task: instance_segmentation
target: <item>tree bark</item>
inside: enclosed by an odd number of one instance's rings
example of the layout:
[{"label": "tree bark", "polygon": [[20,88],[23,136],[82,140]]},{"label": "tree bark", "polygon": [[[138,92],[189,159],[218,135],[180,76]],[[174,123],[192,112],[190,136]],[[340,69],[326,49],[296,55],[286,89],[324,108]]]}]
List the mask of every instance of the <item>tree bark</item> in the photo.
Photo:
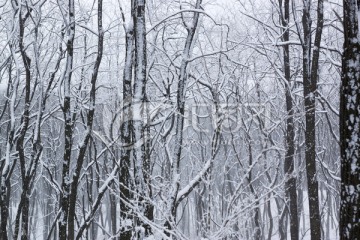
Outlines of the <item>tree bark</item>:
[{"label": "tree bark", "polygon": [[[286,204],[289,209],[290,219],[290,230],[291,240],[298,240],[299,232],[299,228],[297,206],[296,178],[294,171],[295,160],[294,156],[295,150],[294,112],[293,105],[293,101],[291,89],[291,80],[290,57],[289,45],[287,44],[283,46],[283,59],[285,79],[288,81],[285,87],[286,109],[287,113],[286,128],[286,150],[284,166],[285,178],[285,197],[289,205]],[[283,5],[283,1],[279,0],[279,5],[281,9],[281,21],[283,29],[283,35],[282,40],[285,42],[289,41],[289,23],[290,19],[289,14],[290,4],[289,0],[285,0]]]},{"label": "tree bark", "polygon": [[[125,65],[123,75],[123,94],[122,114],[121,118],[123,119],[121,127],[121,142],[126,146],[131,146],[132,136],[130,125],[132,93],[132,81],[133,59],[133,48],[134,34],[133,23],[128,26],[124,26],[126,37],[125,45],[126,49],[125,56]],[[119,239],[130,240],[132,235],[132,226],[129,226],[129,221],[133,222],[133,215],[130,207],[128,207],[126,203],[131,201],[133,195],[131,194],[132,182],[130,171],[131,167],[131,148],[124,148],[121,152],[120,180],[120,228],[121,226]],[[133,19],[129,20],[133,22]],[[124,17],[123,20],[125,22]]]},{"label": "tree bark", "polygon": [[[179,170],[182,150],[183,134],[184,123],[185,103],[185,94],[186,90],[187,74],[188,60],[191,55],[191,48],[194,38],[199,18],[199,13],[195,11],[192,22],[189,26],[185,24],[186,29],[188,34],[186,39],[185,46],[183,52],[182,60],[180,68],[180,73],[177,90],[177,96],[176,103],[177,113],[175,123],[176,124],[175,143],[173,161],[174,161],[171,166],[171,191],[169,201],[169,209],[170,219],[166,220],[165,227],[169,230],[171,230],[176,220],[177,200],[177,195],[179,190],[180,184],[180,168]],[[197,0],[196,5],[196,9],[200,9],[200,6],[203,0]]]},{"label": "tree bark", "polygon": [[311,26],[312,22],[310,13],[311,9],[311,0],[305,0],[304,4],[302,21],[304,34],[303,37],[303,78],[304,94],[305,116],[305,157],[308,192],[308,196],[310,223],[310,229],[311,239],[314,240],[321,239],[321,218],[319,208],[318,183],[316,173],[316,136],[315,127],[316,129],[315,120],[315,99],[317,87],[320,46],[323,24],[323,0],[318,0],[317,15],[317,21],[314,46],[311,60],[311,52],[312,48],[311,44],[312,32]]},{"label": "tree bark", "polygon": [[360,0],[343,0],[344,18],[344,51],[342,61],[342,82],[340,90],[340,138],[341,160],[341,187],[340,222],[339,231],[341,240],[360,239],[360,160],[359,156],[360,136],[360,79],[360,32],[359,28],[360,4]]},{"label": "tree bark", "polygon": [[70,191],[70,178],[69,174],[72,148],[73,134],[73,124],[71,110],[71,98],[70,94],[73,60],[74,45],[75,31],[75,11],[74,0],[69,0],[69,18],[68,16],[69,26],[67,32],[68,37],[66,45],[66,67],[63,81],[64,97],[62,107],[63,114],[65,123],[64,140],[64,149],[62,169],[62,186],[61,184],[62,193],[60,197],[60,211],[61,213],[59,223],[59,240],[67,240],[68,238],[67,230],[69,201]]},{"label": "tree bark", "polygon": [[150,202],[151,192],[150,179],[145,179],[150,176],[147,174],[150,170],[148,168],[150,159],[148,158],[146,140],[144,117],[146,114],[146,78],[147,66],[146,41],[145,0],[134,0],[134,5],[132,9],[132,15],[134,23],[135,55],[134,64],[135,62],[133,93],[131,107],[132,118],[131,122],[132,134],[133,158],[134,168],[134,177],[135,191],[137,195],[134,200],[137,203],[140,210],[137,214],[137,219],[135,223],[136,239],[142,239],[152,234],[152,231],[150,225],[141,220],[139,214],[151,221],[153,218],[153,209]]}]

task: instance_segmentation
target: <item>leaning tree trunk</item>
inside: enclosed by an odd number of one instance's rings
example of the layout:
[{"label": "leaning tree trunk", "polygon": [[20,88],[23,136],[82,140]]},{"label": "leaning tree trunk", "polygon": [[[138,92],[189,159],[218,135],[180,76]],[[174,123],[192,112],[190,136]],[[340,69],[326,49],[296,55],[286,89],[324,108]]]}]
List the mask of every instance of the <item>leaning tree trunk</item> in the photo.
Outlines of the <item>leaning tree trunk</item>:
[{"label": "leaning tree trunk", "polygon": [[360,92],[360,34],[359,28],[360,6],[360,0],[343,0],[344,14],[344,36],[345,34],[344,50],[342,62],[342,83],[340,91],[340,120],[341,174],[341,194],[340,217],[340,222],[339,231],[341,240],[360,239],[360,158],[360,148]]}]

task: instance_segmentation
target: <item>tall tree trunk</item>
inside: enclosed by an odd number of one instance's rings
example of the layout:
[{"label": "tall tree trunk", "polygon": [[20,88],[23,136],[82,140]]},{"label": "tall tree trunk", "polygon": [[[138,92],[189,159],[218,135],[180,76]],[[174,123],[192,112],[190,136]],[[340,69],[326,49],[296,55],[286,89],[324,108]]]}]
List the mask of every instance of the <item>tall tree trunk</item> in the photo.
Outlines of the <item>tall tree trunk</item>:
[{"label": "tall tree trunk", "polygon": [[[253,180],[252,176],[253,172],[251,168],[248,174],[247,180],[249,185],[250,191],[254,199],[255,204],[254,209],[252,213],[253,222],[254,226],[252,230],[252,235],[254,240],[259,240],[262,238],[263,232],[262,234],[262,229],[260,221],[260,203],[258,198],[258,194],[253,184]],[[251,137],[249,132],[247,132],[248,152],[249,159],[248,166],[252,166],[254,161],[253,160],[253,152],[251,143],[252,141]]]},{"label": "tall tree trunk", "polygon": [[15,87],[15,91],[10,91],[12,83],[13,85],[12,76],[12,62],[10,62],[8,68],[8,85],[5,97],[9,100],[6,101],[4,106],[2,110],[2,114],[0,116],[0,121],[3,121],[4,113],[8,111],[10,116],[9,119],[9,123],[6,132],[7,137],[5,147],[6,145],[5,158],[5,164],[1,164],[0,169],[1,176],[0,177],[0,236],[0,240],[8,240],[8,235],[7,226],[9,215],[9,209],[11,188],[10,181],[11,174],[9,170],[10,166],[10,154],[12,147],[12,140],[14,136],[14,115],[12,115],[14,108],[13,109],[14,104],[13,102],[16,98],[17,87]]},{"label": "tall tree trunk", "polygon": [[[147,173],[151,170],[147,168],[149,165],[149,161],[146,146],[144,117],[146,113],[145,103],[146,97],[146,73],[147,69],[146,42],[146,31],[145,8],[145,0],[134,0],[134,5],[132,9],[132,15],[134,23],[135,55],[134,64],[135,62],[134,75],[134,88],[131,106],[132,119],[131,123],[132,131],[133,160],[134,164],[134,177],[135,191],[136,195],[134,200],[138,206],[139,212],[135,223],[136,239],[142,239],[152,233],[150,225],[141,220],[139,214],[143,216],[151,221],[153,218],[153,213],[150,201],[151,195],[151,186],[149,185],[150,179],[145,179],[150,176]],[[144,229],[143,233],[140,229]]]},{"label": "tall tree trunk", "polygon": [[67,49],[67,59],[64,77],[64,100],[62,108],[65,121],[65,138],[64,155],[62,179],[62,193],[60,206],[61,210],[61,216],[59,224],[59,239],[63,240],[67,239],[72,240],[75,238],[75,225],[76,205],[78,185],[86,153],[92,132],[96,102],[96,83],[103,53],[103,40],[104,32],[102,26],[102,0],[98,0],[97,22],[98,28],[98,46],[97,53],[90,80],[89,105],[86,117],[85,135],[80,143],[73,175],[70,177],[71,152],[74,121],[71,111],[70,101],[71,101],[70,91],[71,85],[71,74],[72,70],[75,29],[75,9],[73,0],[69,0],[69,22]]},{"label": "tall tree trunk", "polygon": [[69,25],[67,31],[67,36],[68,36],[66,44],[67,48],[66,49],[66,67],[64,75],[63,84],[64,97],[62,107],[64,118],[65,123],[64,140],[64,149],[62,169],[62,186],[61,184],[62,193],[60,197],[60,211],[61,213],[59,223],[59,240],[67,240],[68,238],[67,232],[68,212],[69,205],[70,187],[70,178],[69,174],[72,148],[73,134],[73,124],[71,110],[71,97],[70,95],[73,60],[73,55],[74,49],[73,49],[75,34],[75,11],[74,0],[69,0],[69,18],[68,16]]},{"label": "tall tree trunk", "polygon": [[0,240],[7,240],[8,238],[7,226],[9,214],[9,210],[10,196],[11,191],[10,179],[4,179],[4,183],[1,182],[1,200],[0,198],[1,216],[0,235]]},{"label": "tall tree trunk", "polygon": [[[125,48],[126,46],[125,61],[125,65],[123,75],[123,95],[122,114],[121,118],[123,119],[121,127],[121,141],[124,145],[129,146],[131,145],[131,134],[132,136],[130,125],[131,112],[132,90],[132,83],[133,57],[133,49],[134,33],[133,24],[129,24],[129,26],[124,26],[126,37]],[[120,223],[120,239],[130,240],[132,235],[133,215],[130,207],[128,207],[126,203],[130,202],[133,196],[130,190],[132,187],[132,181],[130,172],[131,166],[131,147],[126,147],[121,150],[121,161],[119,177],[120,179]],[[124,15],[123,13],[123,22],[125,22]],[[131,220],[132,225],[128,224]],[[133,22],[133,19],[129,20]]]},{"label": "tall tree trunk", "polygon": [[[175,141],[173,162],[171,166],[171,191],[169,201],[169,209],[170,219],[166,220],[165,227],[169,230],[173,228],[176,218],[177,195],[179,190],[180,184],[180,168],[179,170],[182,150],[183,134],[184,123],[185,103],[185,96],[186,88],[185,90],[188,75],[187,68],[189,63],[188,60],[191,55],[191,48],[194,38],[199,18],[199,13],[195,11],[192,21],[189,25],[185,24],[186,29],[188,34],[186,39],[185,46],[183,51],[182,60],[180,68],[180,74],[178,83],[176,104],[177,112],[175,123],[176,125]],[[196,9],[200,9],[200,6],[203,0],[197,0],[196,5]]]},{"label": "tall tree trunk", "polygon": [[[24,41],[23,43],[24,37],[25,25],[26,17],[23,18],[21,12],[21,8],[20,6],[19,19],[19,47],[22,59],[25,69],[25,87],[24,108],[23,113],[21,119],[21,126],[19,136],[16,142],[16,147],[20,164],[20,168],[22,183],[22,188],[21,199],[18,207],[17,214],[17,220],[15,224],[16,225],[15,229],[19,227],[19,220],[18,216],[22,215],[21,222],[21,239],[24,240],[29,238],[29,228],[28,224],[29,216],[29,202],[31,178],[26,167],[28,164],[30,169],[31,164],[27,163],[25,154],[24,145],[25,138],[27,130],[29,125],[31,94],[31,60],[25,51]],[[15,231],[15,239],[17,239],[18,231]],[[34,147],[36,151],[36,143],[34,143]],[[31,13],[28,12],[26,15]]]},{"label": "tall tree trunk", "polygon": [[306,170],[308,189],[308,195],[310,223],[310,229],[311,239],[314,240],[321,239],[321,218],[319,208],[318,183],[316,173],[316,153],[315,114],[315,99],[317,86],[320,46],[323,24],[323,0],[318,0],[317,15],[317,21],[314,46],[311,60],[311,52],[312,48],[311,44],[312,32],[311,26],[312,22],[310,13],[311,9],[311,0],[304,0],[303,16],[302,21],[304,34],[302,48],[303,46],[303,78],[304,94],[305,116],[305,154]]},{"label": "tall tree trunk", "polygon": [[343,0],[344,14],[344,33],[345,39],[344,46],[344,50],[342,62],[342,83],[340,91],[340,137],[341,141],[340,145],[341,149],[341,189],[340,222],[339,231],[341,240],[360,239],[360,148],[360,83],[360,32],[359,28],[360,8],[360,0]]},{"label": "tall tree trunk", "polygon": [[95,110],[96,102],[96,83],[103,54],[103,45],[104,33],[102,25],[102,0],[98,0],[97,19],[98,33],[97,52],[91,76],[90,82],[89,105],[89,109],[86,115],[86,126],[85,135],[81,143],[79,148],[74,171],[72,178],[70,189],[69,203],[68,214],[68,239],[73,240],[75,237],[75,225],[76,205],[78,186],[85,157],[88,146],[92,132],[93,127]]},{"label": "tall tree trunk", "polygon": [[[283,55],[285,79],[288,81],[285,87],[286,109],[287,113],[286,130],[286,152],[284,165],[285,179],[285,197],[288,203],[290,218],[290,230],[291,240],[298,240],[299,232],[299,228],[297,206],[296,178],[294,174],[295,156],[294,158],[295,148],[295,143],[294,116],[293,101],[291,89],[291,80],[290,57],[289,45],[287,44],[283,46]],[[285,43],[289,41],[289,23],[290,19],[289,14],[290,5],[289,0],[284,0],[284,7],[283,5],[283,1],[279,0],[279,5],[281,9],[281,21],[283,28],[283,35],[282,39]]]},{"label": "tall tree trunk", "polygon": [[[5,157],[5,164],[1,164],[0,171],[1,175],[0,182],[1,189],[0,190],[0,207],[1,215],[0,232],[0,240],[8,240],[8,232],[7,225],[9,218],[9,209],[11,189],[10,178],[12,174],[12,170],[10,170],[10,154],[13,147],[14,129],[15,128],[14,103],[16,99],[16,95],[17,89],[18,84],[15,84],[12,92],[10,92],[10,87],[16,80],[12,81],[12,65],[10,62],[8,72],[8,80],[9,84],[8,86],[6,95],[9,100],[3,108],[3,112],[7,112],[6,111],[7,106],[10,117],[8,126],[7,134],[6,146]],[[3,116],[2,114],[0,120],[2,120]],[[12,168],[13,170],[15,165],[14,164]]]}]

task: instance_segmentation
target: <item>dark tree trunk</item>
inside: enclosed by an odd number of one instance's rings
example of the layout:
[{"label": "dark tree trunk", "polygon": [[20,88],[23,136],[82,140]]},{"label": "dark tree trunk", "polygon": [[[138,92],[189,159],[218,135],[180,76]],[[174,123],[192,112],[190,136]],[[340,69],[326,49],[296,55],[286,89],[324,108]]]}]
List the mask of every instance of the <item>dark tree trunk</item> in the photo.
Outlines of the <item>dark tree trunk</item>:
[{"label": "dark tree trunk", "polygon": [[[86,153],[92,132],[96,102],[96,83],[103,53],[103,40],[104,32],[102,28],[102,0],[98,0],[98,16],[97,20],[98,30],[98,49],[90,80],[89,109],[86,114],[86,118],[85,135],[80,145],[77,156],[73,175],[70,177],[70,170],[72,145],[74,117],[71,113],[71,98],[70,94],[71,82],[71,78],[73,59],[75,28],[75,9],[73,0],[69,0],[69,18],[70,26],[68,30],[67,55],[67,59],[66,68],[64,76],[64,100],[62,108],[65,121],[65,141],[62,180],[62,194],[60,203],[61,213],[61,217],[59,223],[59,240],[71,240],[75,239],[75,222],[77,195],[79,181]],[[84,229],[80,229],[77,235],[81,234]]]},{"label": "dark tree trunk", "polygon": [[16,147],[20,164],[20,168],[22,183],[22,188],[21,199],[18,207],[17,214],[18,216],[22,215],[21,222],[21,228],[19,231],[19,217],[15,224],[15,230],[15,238],[16,240],[20,230],[21,232],[21,239],[23,240],[28,239],[29,235],[28,230],[29,214],[29,189],[31,182],[31,178],[27,170],[26,166],[29,165],[29,169],[32,164],[27,164],[24,148],[24,144],[26,133],[28,129],[29,122],[31,95],[31,60],[26,53],[23,41],[24,37],[25,25],[26,17],[22,18],[21,9],[20,7],[19,22],[19,47],[22,59],[25,69],[25,87],[24,108],[23,113],[21,119],[21,128],[19,136],[16,142]]},{"label": "dark tree trunk", "polygon": [[[93,127],[95,110],[96,102],[96,83],[98,76],[99,68],[102,60],[103,52],[103,42],[104,34],[102,26],[102,0],[98,0],[97,20],[98,30],[98,46],[97,53],[91,76],[90,82],[89,105],[89,109],[86,115],[86,124],[85,135],[80,145],[76,161],[76,163],[70,186],[69,200],[68,211],[68,239],[71,240],[75,239],[75,225],[76,205],[78,186],[84,161],[91,136]],[[71,11],[70,14],[71,17]]]},{"label": "dark tree trunk", "polygon": [[[0,240],[8,240],[8,234],[7,225],[9,217],[9,209],[11,189],[10,180],[15,164],[13,164],[12,170],[9,171],[10,167],[8,162],[7,170],[3,168],[7,168],[2,164],[0,168],[0,174],[1,172],[0,181],[0,209],[1,213],[0,232]],[[0,117],[0,121],[3,121],[4,113],[7,109],[10,115],[12,111],[10,108],[12,107],[11,101],[14,99],[11,95],[16,93],[10,93],[10,85],[13,83],[12,78],[12,65],[10,62],[8,69],[8,78],[9,84],[6,95],[9,100],[5,104],[4,109],[3,107],[3,112]],[[6,132],[8,137],[6,144],[7,150],[6,155],[10,154],[10,150],[12,149],[13,145],[14,129],[13,131],[14,125],[10,116],[10,120],[8,125],[8,129]]]},{"label": "dark tree trunk", "polygon": [[318,0],[317,15],[317,21],[314,46],[311,60],[311,53],[312,45],[311,47],[312,30],[311,28],[312,22],[310,13],[311,9],[311,0],[304,1],[303,16],[302,21],[304,34],[302,46],[303,48],[303,78],[304,94],[305,116],[305,156],[306,170],[308,189],[308,195],[310,223],[310,229],[311,239],[314,240],[321,239],[321,218],[319,208],[318,183],[316,173],[316,140],[315,127],[316,129],[315,120],[315,99],[317,86],[320,46],[323,24],[323,0]]},{"label": "dark tree trunk", "polygon": [[[145,131],[146,127],[144,123],[144,117],[146,113],[145,103],[146,97],[146,74],[147,68],[146,39],[145,0],[134,0],[134,4],[132,10],[132,15],[134,23],[135,56],[134,61],[134,85],[131,106],[132,115],[131,126],[133,152],[134,178],[135,194],[136,192],[135,200],[139,206],[139,209],[143,209],[137,214],[140,214],[151,221],[153,220],[153,209],[150,202],[151,192],[150,179],[147,179],[149,169],[147,169],[149,163],[147,146],[145,137],[146,137]],[[135,228],[137,239],[141,239],[152,234],[151,226],[138,217],[136,218],[135,225],[144,229],[144,233]]]},{"label": "dark tree trunk", "polygon": [[66,45],[67,46],[66,67],[63,82],[64,80],[64,96],[62,108],[65,123],[64,140],[64,149],[62,169],[62,186],[61,184],[62,193],[60,197],[60,208],[61,214],[59,222],[59,240],[67,240],[68,238],[67,232],[68,222],[68,210],[69,206],[70,186],[70,178],[69,174],[71,159],[73,131],[73,124],[71,112],[71,99],[70,95],[71,81],[73,61],[73,49],[75,34],[75,13],[74,0],[69,0],[69,22],[70,24],[67,30],[68,39]]},{"label": "dark tree trunk", "polygon": [[[290,230],[291,240],[298,240],[299,232],[299,228],[297,206],[296,178],[294,174],[294,170],[295,160],[294,156],[295,150],[295,144],[294,117],[293,100],[291,90],[291,80],[290,57],[289,45],[287,43],[283,48],[284,73],[287,83],[285,87],[286,109],[287,113],[286,132],[286,152],[284,165],[285,179],[286,179],[285,186],[285,193],[286,199],[289,204],[289,208],[290,220]],[[289,0],[285,0],[283,5],[283,1],[279,0],[279,5],[281,9],[281,21],[283,28],[283,35],[282,39],[285,43],[289,41],[289,20],[290,22],[289,11],[290,5]]]},{"label": "dark tree trunk", "polygon": [[344,14],[344,50],[342,62],[342,83],[340,91],[340,125],[341,169],[341,189],[340,222],[339,231],[341,240],[360,239],[360,160],[359,156],[360,136],[360,68],[360,41],[359,32],[360,0],[343,0]]},{"label": "dark tree trunk", "polygon": [[[165,222],[165,226],[168,230],[172,229],[174,225],[176,220],[177,200],[177,195],[179,190],[180,184],[180,179],[176,176],[180,176],[180,163],[182,151],[183,133],[184,124],[185,102],[185,88],[187,80],[187,68],[189,63],[188,60],[191,55],[191,46],[193,42],[199,18],[199,13],[195,12],[193,16],[192,23],[189,25],[185,25],[188,34],[187,35],[185,44],[183,52],[182,60],[180,68],[180,74],[178,82],[177,91],[177,96],[176,103],[177,113],[175,123],[176,128],[174,149],[173,156],[174,161],[171,166],[171,174],[172,188],[169,199],[169,210],[170,218]],[[200,9],[200,6],[203,0],[196,0],[196,9]],[[169,235],[168,233],[165,234]]]},{"label": "dark tree trunk", "polygon": [[[126,41],[125,66],[123,76],[123,93],[122,116],[120,116],[123,120],[122,119],[121,132],[121,142],[126,146],[131,146],[131,132],[130,123],[131,111],[132,89],[131,84],[133,64],[133,48],[134,30],[131,25],[129,28],[125,28],[126,37]],[[132,181],[130,173],[131,149],[125,147],[121,152],[120,179],[120,199],[121,197],[120,206],[120,232],[120,239],[130,240],[132,235],[132,230],[130,225],[129,227],[129,221],[133,222],[133,215],[130,207],[127,206],[126,203],[131,202],[132,196],[130,189],[132,188]],[[125,22],[125,19],[122,20]]]},{"label": "dark tree trunk", "polygon": [[1,223],[0,236],[0,240],[8,240],[7,224],[9,216],[9,209],[10,195],[11,191],[10,178],[9,180],[8,178],[4,180],[4,183],[1,182],[1,190],[0,188],[1,194],[0,204],[1,210]]}]

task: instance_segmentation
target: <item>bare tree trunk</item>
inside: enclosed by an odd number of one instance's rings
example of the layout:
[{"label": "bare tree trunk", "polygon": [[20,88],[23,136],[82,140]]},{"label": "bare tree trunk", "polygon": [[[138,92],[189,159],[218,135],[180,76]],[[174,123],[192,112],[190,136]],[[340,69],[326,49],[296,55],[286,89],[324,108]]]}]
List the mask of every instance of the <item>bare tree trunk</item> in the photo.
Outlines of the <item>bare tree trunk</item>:
[{"label": "bare tree trunk", "polygon": [[[290,219],[290,230],[291,240],[299,240],[299,228],[297,208],[296,175],[295,177],[294,171],[295,159],[294,155],[295,151],[295,143],[294,116],[293,101],[291,89],[291,80],[290,57],[289,45],[287,44],[283,46],[283,55],[284,67],[285,79],[287,80],[287,84],[285,86],[286,108],[287,113],[286,132],[286,152],[284,165],[285,181],[285,193],[286,205],[289,209]],[[282,39],[285,43],[289,41],[289,24],[290,18],[289,14],[290,4],[289,0],[284,0],[284,6],[282,5],[283,1],[279,0],[280,11],[281,15],[281,21],[283,28],[283,35]]]},{"label": "bare tree trunk", "polygon": [[[176,124],[175,142],[173,162],[171,166],[171,190],[169,202],[169,209],[170,219],[166,220],[165,227],[169,230],[173,228],[176,218],[177,195],[179,190],[180,185],[180,181],[179,177],[180,173],[180,163],[182,150],[183,134],[184,123],[185,103],[185,90],[187,79],[187,74],[188,60],[191,55],[191,48],[195,34],[199,18],[199,13],[195,12],[193,18],[193,20],[191,24],[185,26],[188,34],[186,39],[185,46],[183,52],[183,56],[182,62],[180,68],[180,74],[178,84],[176,106],[178,112],[176,116],[175,124]],[[200,6],[203,0],[197,0],[196,5],[196,9],[200,9]]]},{"label": "bare tree trunk", "polygon": [[1,185],[1,192],[2,190],[0,203],[1,209],[1,223],[0,240],[6,240],[8,239],[7,224],[9,216],[9,212],[10,194],[11,190],[10,179],[5,179],[3,184],[2,182]]},{"label": "bare tree trunk", "polygon": [[77,156],[75,169],[72,177],[70,193],[69,199],[68,230],[68,239],[73,240],[75,236],[75,224],[76,204],[78,185],[86,153],[92,132],[93,127],[95,110],[96,102],[96,83],[103,54],[103,45],[104,33],[102,25],[102,0],[98,0],[97,18],[98,34],[98,46],[97,53],[91,76],[90,82],[89,105],[89,109],[86,115],[86,129],[85,135],[80,145],[78,154]]},{"label": "bare tree trunk", "polygon": [[66,66],[64,76],[64,86],[63,84],[64,92],[64,98],[63,102],[62,109],[64,116],[65,123],[64,140],[64,152],[62,168],[62,183],[61,187],[62,191],[62,195],[60,197],[60,208],[61,214],[59,224],[59,240],[67,240],[68,238],[67,232],[68,210],[69,206],[70,186],[70,178],[69,173],[70,168],[71,152],[73,139],[73,124],[71,112],[70,97],[70,93],[72,70],[73,62],[75,30],[75,11],[74,0],[69,0],[69,25],[67,31],[68,39],[66,45]]},{"label": "bare tree trunk", "polygon": [[302,24],[304,33],[303,44],[303,77],[304,93],[305,115],[305,121],[306,125],[305,134],[305,156],[308,191],[310,226],[311,239],[314,240],[321,239],[321,218],[319,208],[318,183],[316,173],[316,153],[315,114],[315,99],[317,86],[320,46],[323,24],[323,0],[318,0],[317,15],[318,13],[315,38],[312,59],[311,58],[311,46],[312,30],[311,28],[312,22],[310,13],[311,9],[311,0],[306,0],[304,3]]},{"label": "bare tree trunk", "polygon": [[[249,186],[251,192],[254,197],[255,205],[253,215],[254,228],[253,231],[253,239],[256,240],[260,240],[262,236],[262,229],[260,225],[260,205],[257,194],[253,185],[252,172],[250,169],[247,179]],[[252,166],[253,162],[253,158],[251,142],[252,142],[249,133],[248,136],[248,145],[249,157],[249,161],[248,166]]]},{"label": "bare tree trunk", "polygon": [[360,123],[360,66],[360,38],[359,34],[360,0],[344,0],[344,36],[345,34],[344,50],[342,62],[342,82],[340,94],[340,129],[341,151],[341,191],[340,220],[339,231],[341,240],[360,239],[360,176],[360,131],[359,127]]},{"label": "bare tree trunk", "polygon": [[[21,129],[18,138],[16,142],[16,149],[18,153],[20,165],[20,169],[22,182],[22,191],[19,205],[18,206],[17,215],[15,225],[15,238],[16,240],[19,233],[19,229],[20,213],[21,215],[21,239],[24,240],[29,238],[29,198],[31,189],[30,188],[32,177],[32,171],[31,167],[33,163],[34,159],[40,156],[41,148],[40,143],[38,137],[40,136],[39,129],[35,129],[38,135],[34,136],[35,140],[33,144],[33,152],[31,160],[30,158],[30,163],[26,164],[26,158],[24,148],[24,142],[26,133],[28,129],[29,123],[30,108],[31,96],[31,60],[25,51],[24,43],[23,42],[24,38],[25,22],[27,17],[30,12],[26,13],[23,19],[21,12],[22,10],[20,6],[19,21],[19,47],[21,55],[25,69],[25,88],[24,107],[23,114],[21,118]],[[40,128],[39,124],[37,128]],[[29,166],[27,170],[27,165]]]},{"label": "bare tree trunk", "polygon": [[69,203],[70,189],[70,178],[69,174],[72,148],[73,136],[73,124],[71,110],[71,98],[70,94],[73,60],[73,49],[75,33],[75,13],[74,0],[69,0],[69,15],[68,19],[69,23],[67,31],[66,56],[66,67],[63,82],[64,82],[63,86],[64,96],[62,108],[65,123],[64,140],[64,149],[62,169],[62,186],[61,184],[62,193],[60,197],[60,211],[61,213],[59,221],[59,240],[67,240],[68,238],[67,230],[68,214]]},{"label": "bare tree trunk", "polygon": [[[123,75],[123,103],[121,107],[123,116],[121,116],[123,119],[121,127],[121,141],[124,145],[129,146],[131,145],[132,134],[130,124],[131,117],[132,83],[133,57],[133,49],[134,33],[133,24],[129,24],[128,26],[124,26],[126,37],[125,48],[126,46],[125,59],[125,65]],[[119,176],[120,180],[120,239],[130,240],[132,235],[133,215],[131,208],[126,203],[130,202],[133,196],[130,190],[132,187],[132,177],[130,173],[131,165],[131,147],[121,150],[121,163]],[[123,22],[125,22],[124,13],[123,14]],[[133,21],[132,17],[130,21]],[[129,223],[131,220],[131,226]]]},{"label": "bare tree trunk", "polygon": [[104,32],[102,28],[102,0],[98,0],[98,16],[97,20],[98,30],[98,48],[96,57],[91,76],[90,82],[89,105],[86,117],[85,135],[80,143],[73,176],[70,178],[70,170],[73,132],[74,120],[71,111],[70,101],[71,101],[70,91],[71,85],[71,78],[73,59],[73,50],[75,31],[75,9],[73,0],[69,0],[69,23],[67,49],[67,59],[64,77],[64,97],[62,109],[63,111],[65,122],[65,139],[64,154],[62,178],[62,189],[63,193],[61,197],[61,201],[60,205],[61,211],[61,215],[59,223],[59,239],[63,240],[67,239],[72,240],[75,238],[75,220],[77,193],[78,184],[85,157],[93,126],[96,100],[96,82],[98,75],[99,68],[101,63],[103,52],[103,40]]},{"label": "bare tree trunk", "polygon": [[[10,170],[10,153],[13,146],[14,128],[14,121],[15,123],[14,114],[14,102],[16,98],[17,84],[13,83],[11,74],[12,70],[12,65],[10,62],[8,73],[8,82],[9,82],[6,95],[8,99],[3,109],[3,114],[8,109],[10,117],[7,132],[6,130],[7,136],[5,158],[5,164],[1,164],[0,170],[1,174],[0,183],[1,188],[0,191],[0,200],[1,218],[0,240],[8,240],[8,232],[7,225],[9,218],[9,209],[11,189],[10,178],[12,174],[12,170]],[[10,90],[12,84],[14,84],[13,90],[11,93]],[[1,114],[0,121],[5,115]],[[11,168],[14,169],[14,167]]]},{"label": "bare tree trunk", "polygon": [[147,149],[144,119],[146,112],[145,104],[146,98],[146,73],[147,69],[146,42],[146,31],[145,8],[145,0],[134,0],[134,5],[132,9],[132,15],[134,23],[135,54],[134,65],[134,88],[131,105],[132,115],[131,127],[132,127],[133,160],[134,164],[134,176],[135,192],[137,195],[134,199],[140,212],[137,213],[137,219],[135,223],[136,239],[142,239],[147,236],[151,235],[152,231],[150,225],[144,222],[140,217],[144,217],[151,221],[153,218],[153,209],[150,202],[151,194],[151,190],[149,175],[149,158]]}]

